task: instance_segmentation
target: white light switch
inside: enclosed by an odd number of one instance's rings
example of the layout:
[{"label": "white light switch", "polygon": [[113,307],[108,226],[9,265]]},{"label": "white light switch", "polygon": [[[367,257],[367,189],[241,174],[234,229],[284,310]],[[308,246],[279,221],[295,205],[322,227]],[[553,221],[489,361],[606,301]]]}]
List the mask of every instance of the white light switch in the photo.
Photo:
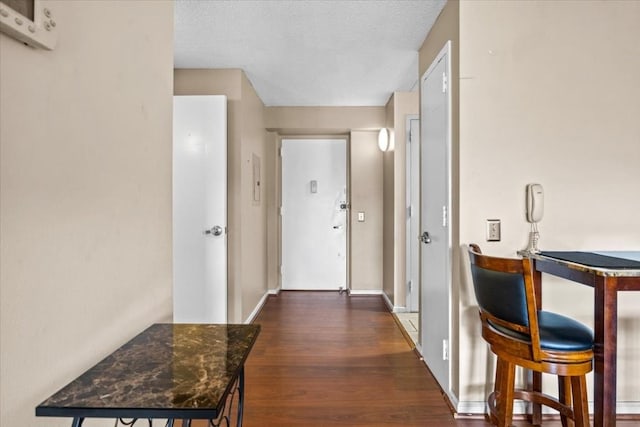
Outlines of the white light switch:
[{"label": "white light switch", "polygon": [[364,222],[365,220],[365,213],[363,212],[358,212],[358,221],[360,222]]}]

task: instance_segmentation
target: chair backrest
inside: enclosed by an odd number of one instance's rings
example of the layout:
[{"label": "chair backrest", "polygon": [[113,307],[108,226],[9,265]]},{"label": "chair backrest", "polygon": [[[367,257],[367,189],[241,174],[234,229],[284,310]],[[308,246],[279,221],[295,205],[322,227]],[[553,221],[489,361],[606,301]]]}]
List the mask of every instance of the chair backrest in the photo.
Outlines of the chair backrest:
[{"label": "chair backrest", "polygon": [[539,336],[537,320],[537,313],[531,264],[529,258],[517,259],[493,257],[481,254],[478,245],[472,244],[469,248],[469,256],[471,264],[471,271],[476,299],[478,303],[483,321],[487,320],[495,325],[504,327],[527,335],[535,353],[539,346]]}]

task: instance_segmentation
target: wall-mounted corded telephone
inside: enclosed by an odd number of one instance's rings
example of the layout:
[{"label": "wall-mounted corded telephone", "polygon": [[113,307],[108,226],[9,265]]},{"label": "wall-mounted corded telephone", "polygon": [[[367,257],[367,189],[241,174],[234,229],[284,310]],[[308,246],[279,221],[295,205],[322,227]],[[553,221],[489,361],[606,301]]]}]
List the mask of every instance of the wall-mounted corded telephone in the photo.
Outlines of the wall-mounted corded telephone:
[{"label": "wall-mounted corded telephone", "polygon": [[542,185],[538,184],[528,184],[526,187],[526,218],[529,223],[537,223],[542,219],[544,210],[544,191]]},{"label": "wall-mounted corded telephone", "polygon": [[526,186],[526,219],[531,225],[531,229],[529,235],[529,240],[527,248],[523,251],[526,253],[535,253],[539,252],[537,245],[539,239],[538,222],[542,219],[544,211],[544,191],[542,185],[533,183]]}]

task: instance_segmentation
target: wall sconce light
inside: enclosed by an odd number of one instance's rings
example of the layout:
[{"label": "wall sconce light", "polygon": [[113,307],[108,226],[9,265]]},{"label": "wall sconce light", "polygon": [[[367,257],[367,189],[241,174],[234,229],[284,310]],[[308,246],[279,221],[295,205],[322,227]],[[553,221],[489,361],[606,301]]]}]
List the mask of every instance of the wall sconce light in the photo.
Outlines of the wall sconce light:
[{"label": "wall sconce light", "polygon": [[390,147],[390,142],[389,133],[386,127],[379,130],[378,139],[378,146],[381,151],[384,152],[388,151]]}]

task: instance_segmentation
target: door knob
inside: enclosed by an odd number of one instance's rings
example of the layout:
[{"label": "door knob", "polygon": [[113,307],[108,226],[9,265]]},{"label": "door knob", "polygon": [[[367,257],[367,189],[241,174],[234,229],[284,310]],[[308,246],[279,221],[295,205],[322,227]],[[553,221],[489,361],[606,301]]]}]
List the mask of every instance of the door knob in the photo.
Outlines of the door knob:
[{"label": "door knob", "polygon": [[208,235],[219,236],[223,234],[223,228],[220,226],[216,225],[210,229],[205,230],[203,234]]},{"label": "door knob", "polygon": [[419,237],[420,241],[423,243],[427,244],[431,243],[431,239],[429,233],[426,231],[424,231]]}]

